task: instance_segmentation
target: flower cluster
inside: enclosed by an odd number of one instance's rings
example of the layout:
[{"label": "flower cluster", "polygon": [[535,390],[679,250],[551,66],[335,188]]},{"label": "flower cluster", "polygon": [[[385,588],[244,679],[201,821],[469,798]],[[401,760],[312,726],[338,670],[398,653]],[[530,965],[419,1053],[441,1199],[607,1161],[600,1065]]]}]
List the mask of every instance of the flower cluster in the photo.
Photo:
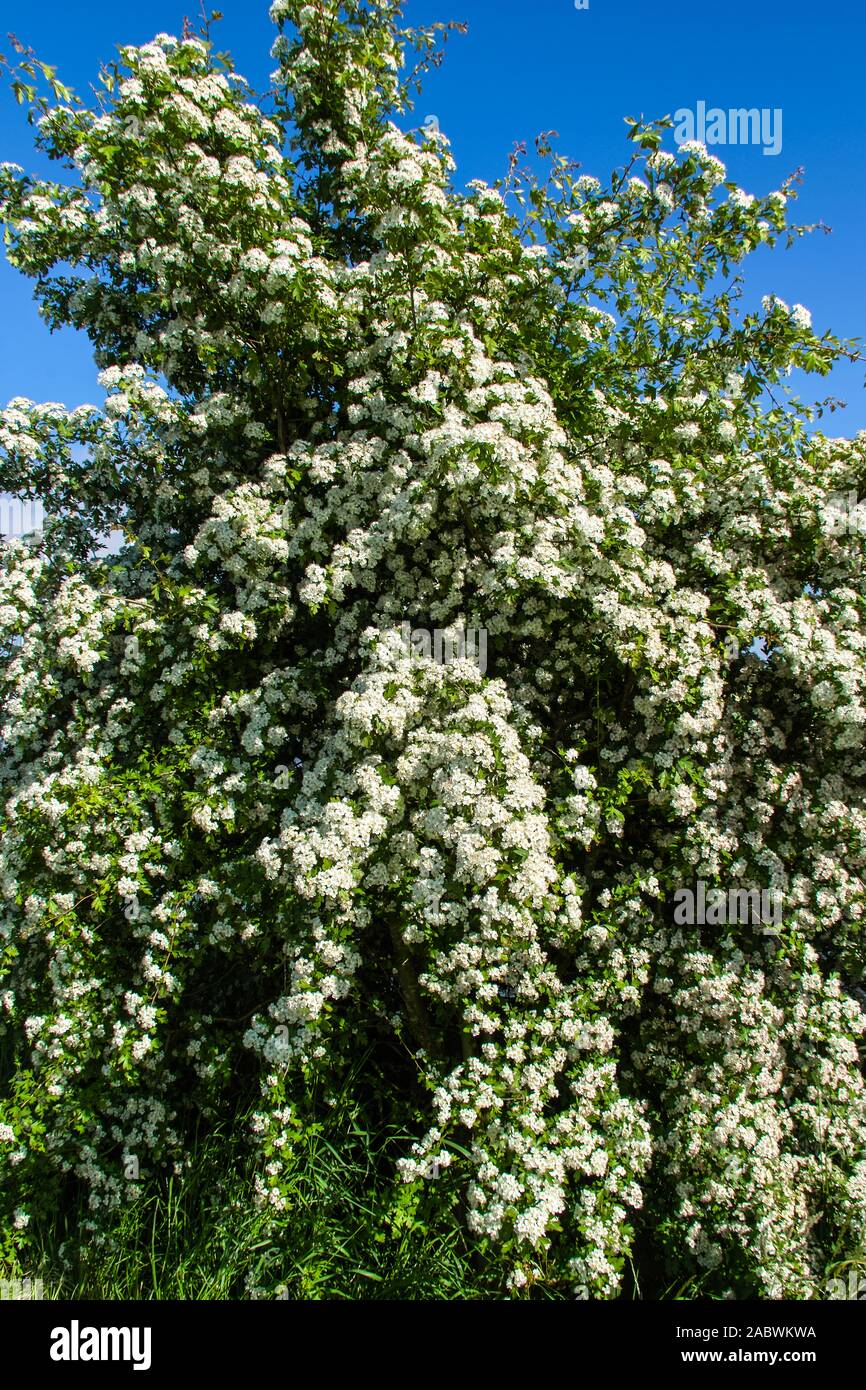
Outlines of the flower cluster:
[{"label": "flower cluster", "polygon": [[[0,1076],[0,1172],[15,1242],[23,1249],[73,1180],[91,1194],[84,1239],[99,1239],[137,1178],[183,1160],[191,1131],[256,1098],[257,1193],[278,1230],[289,1218],[296,1141],[349,1083],[362,1045],[389,1078],[388,1106],[411,1136],[392,1179],[420,1184],[435,1164],[445,1221],[459,1189],[470,1235],[500,1262],[503,1290],[530,1290],[536,1279],[613,1298],[637,1249],[673,1277],[762,1297],[814,1297],[834,1256],[866,1238],[866,1105],[861,1062],[866,831],[866,599],[862,539],[825,523],[828,497],[866,489],[866,442],[804,432],[805,405],[768,409],[763,392],[796,367],[826,371],[844,347],[774,297],[742,315],[721,273],[785,233],[789,191],[731,195],[722,165],[697,142],[664,152],[661,127],[633,127],[638,172],[603,185],[559,157],[545,189],[514,165],[502,185],[454,190],[447,139],[436,129],[407,130],[406,48],[432,62],[437,31],[401,31],[391,0],[279,0],[271,109],[204,41],[165,37],[122,51],[99,113],[72,100],[40,118],[38,144],[79,176],[61,185],[0,165],[0,200],[12,262],[34,278],[45,319],[87,331],[108,397],[102,410],[14,400],[0,416],[0,487],[46,501],[45,532],[0,549],[0,1038],[16,1069]],[[674,889],[697,879],[727,888],[784,884],[784,921],[774,935],[674,921]],[[485,628],[490,661],[438,661],[405,648],[403,629],[465,630]],[[125,533],[119,555],[99,551],[106,527]]]}]

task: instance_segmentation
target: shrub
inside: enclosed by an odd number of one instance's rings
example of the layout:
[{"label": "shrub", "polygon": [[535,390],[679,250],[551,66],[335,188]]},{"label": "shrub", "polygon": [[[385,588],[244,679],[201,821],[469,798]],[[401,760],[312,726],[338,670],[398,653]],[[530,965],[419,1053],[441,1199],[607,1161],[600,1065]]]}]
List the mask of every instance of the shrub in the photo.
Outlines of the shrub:
[{"label": "shrub", "polygon": [[[92,110],[61,88],[40,99],[26,53],[14,78],[33,105],[37,145],[74,174],[55,184],[4,165],[0,187],[10,260],[32,278],[46,322],[86,331],[107,393],[104,409],[11,401],[0,422],[0,486],[46,502],[46,531],[0,553],[2,855],[0,1149],[9,1259],[22,1260],[64,1203],[87,1200],[69,1248],[112,1244],[143,1184],[185,1167],[194,1134],[232,1130],[251,1103],[256,1199],[275,1239],[292,1224],[304,1149],[339,1104],[365,1132],[403,1136],[378,1148],[369,1186],[424,1195],[433,1231],[461,1224],[474,1257],[505,1291],[617,1294],[630,1261],[646,1290],[693,1279],[715,1294],[814,1297],[832,1264],[862,1245],[866,1215],[866,1106],[861,1065],[864,868],[864,546],[856,526],[838,526],[838,498],[866,484],[866,439],[829,439],[809,426],[816,409],[774,394],[792,368],[826,374],[846,346],[774,297],[745,312],[737,269],[750,250],[801,234],[786,218],[794,184],[757,199],[742,193],[700,144],[663,149],[670,121],[630,125],[631,159],[604,187],[538,140],[547,179],[512,163],[500,184],[454,188],[448,142],[433,122],[405,131],[416,75],[439,58],[443,27],[406,31],[391,0],[277,0],[274,92],[259,100],[206,38],[160,36],[102,72],[104,96]],[[717,891],[773,889],[785,902],[778,929],[737,920],[674,921],[673,895],[699,880]],[[465,648],[440,661],[431,631],[455,640],[470,627],[486,633],[486,670]],[[119,554],[104,555],[99,538],[112,526],[125,533]],[[247,1290],[270,1292],[261,1270]]]}]

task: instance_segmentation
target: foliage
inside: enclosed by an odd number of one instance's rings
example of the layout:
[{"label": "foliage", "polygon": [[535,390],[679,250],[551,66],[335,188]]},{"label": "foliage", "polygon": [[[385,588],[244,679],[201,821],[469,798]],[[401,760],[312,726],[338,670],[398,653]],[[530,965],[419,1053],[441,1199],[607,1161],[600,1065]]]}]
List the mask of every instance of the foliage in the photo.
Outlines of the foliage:
[{"label": "foliage", "polygon": [[[196,1134],[221,1133],[251,1103],[256,1234],[287,1251],[304,1208],[297,1180],[312,1141],[340,1120],[354,1201],[422,1221],[446,1268],[457,1250],[485,1289],[554,1295],[696,1286],[709,1295],[815,1297],[836,1264],[863,1247],[866,1214],[866,1102],[861,1068],[864,869],[864,559],[862,534],[834,524],[832,498],[866,486],[866,437],[831,439],[809,428],[813,408],[779,397],[792,369],[826,374],[847,346],[774,297],[745,312],[738,269],[748,253],[786,237],[794,184],[753,199],[700,144],[663,149],[669,122],[629,125],[632,157],[604,188],[540,140],[546,182],[513,161],[501,184],[455,189],[446,137],[429,125],[403,130],[419,75],[440,57],[444,27],[409,32],[391,0],[277,0],[274,89],[260,100],[206,38],[159,36],[106,69],[95,110],[71,98],[36,107],[37,144],[71,173],[59,183],[0,168],[8,257],[34,281],[46,323],[86,330],[108,394],[104,409],[12,401],[0,420],[0,487],[47,502],[46,532],[0,553],[2,859],[0,1133],[8,1260],[27,1261],[63,1203],[88,1203],[67,1238],[67,1258],[121,1250],[131,1214],[188,1162]],[[722,887],[784,890],[784,926],[776,936],[748,924],[674,926],[672,894],[697,878]],[[403,626],[488,630],[489,666],[419,656],[402,641]],[[254,1272],[248,1291],[272,1297],[287,1277],[279,1259]],[[102,555],[99,537],[112,525],[126,534],[119,555]],[[373,1169],[356,1166],[358,1132],[372,1136]]]}]

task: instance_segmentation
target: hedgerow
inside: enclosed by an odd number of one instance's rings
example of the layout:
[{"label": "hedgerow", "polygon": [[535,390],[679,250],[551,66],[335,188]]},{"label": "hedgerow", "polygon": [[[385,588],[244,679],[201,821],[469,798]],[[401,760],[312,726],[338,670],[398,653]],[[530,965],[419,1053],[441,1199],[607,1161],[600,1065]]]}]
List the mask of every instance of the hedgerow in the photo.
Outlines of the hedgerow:
[{"label": "hedgerow", "polygon": [[[739,269],[750,252],[802,234],[787,217],[796,184],[751,197],[699,143],[664,149],[671,122],[629,123],[630,159],[603,185],[539,140],[546,175],[515,157],[501,182],[457,188],[448,142],[434,121],[412,128],[411,95],[448,29],[407,30],[392,0],[276,0],[273,90],[260,99],[206,37],[161,35],[107,67],[93,108],[58,86],[41,99],[26,53],[14,81],[32,106],[38,147],[69,172],[57,183],[0,168],[8,258],[32,279],[46,323],[86,331],[107,396],[103,408],[12,401],[0,418],[0,487],[46,501],[45,532],[0,550],[0,825],[0,1159],[8,1259],[24,1263],[54,1212],[84,1197],[67,1249],[109,1247],[146,1182],[186,1170],[193,1133],[221,1130],[250,1105],[256,1202],[275,1241],[293,1228],[303,1150],[348,1089],[368,1129],[397,1134],[369,1181],[425,1202],[431,1230],[459,1228],[500,1291],[617,1297],[628,1271],[738,1297],[819,1297],[832,1264],[862,1248],[866,1223],[866,1111],[862,1067],[866,640],[863,531],[839,524],[838,498],[866,487],[866,437],[828,439],[784,382],[793,369],[822,374],[855,351],[770,294],[749,311]],[[784,902],[779,928],[742,920],[675,921],[673,895],[698,881],[717,891],[771,889]],[[277,1268],[250,1273],[246,1292],[267,1297],[284,1276]],[[487,634],[486,670],[457,641],[470,627]],[[459,644],[440,661],[431,630]],[[119,553],[103,553],[108,529],[124,532]]]}]

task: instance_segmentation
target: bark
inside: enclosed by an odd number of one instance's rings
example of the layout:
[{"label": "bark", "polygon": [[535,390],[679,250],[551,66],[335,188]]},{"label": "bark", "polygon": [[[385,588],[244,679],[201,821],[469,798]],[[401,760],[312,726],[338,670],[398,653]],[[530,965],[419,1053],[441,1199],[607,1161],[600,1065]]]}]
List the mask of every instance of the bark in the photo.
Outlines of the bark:
[{"label": "bark", "polygon": [[423,1048],[428,1055],[433,1056],[436,1050],[431,1028],[418,983],[411,951],[402,938],[398,925],[393,920],[390,926],[390,932],[398,979],[407,1014],[411,1032],[418,1046]]}]

